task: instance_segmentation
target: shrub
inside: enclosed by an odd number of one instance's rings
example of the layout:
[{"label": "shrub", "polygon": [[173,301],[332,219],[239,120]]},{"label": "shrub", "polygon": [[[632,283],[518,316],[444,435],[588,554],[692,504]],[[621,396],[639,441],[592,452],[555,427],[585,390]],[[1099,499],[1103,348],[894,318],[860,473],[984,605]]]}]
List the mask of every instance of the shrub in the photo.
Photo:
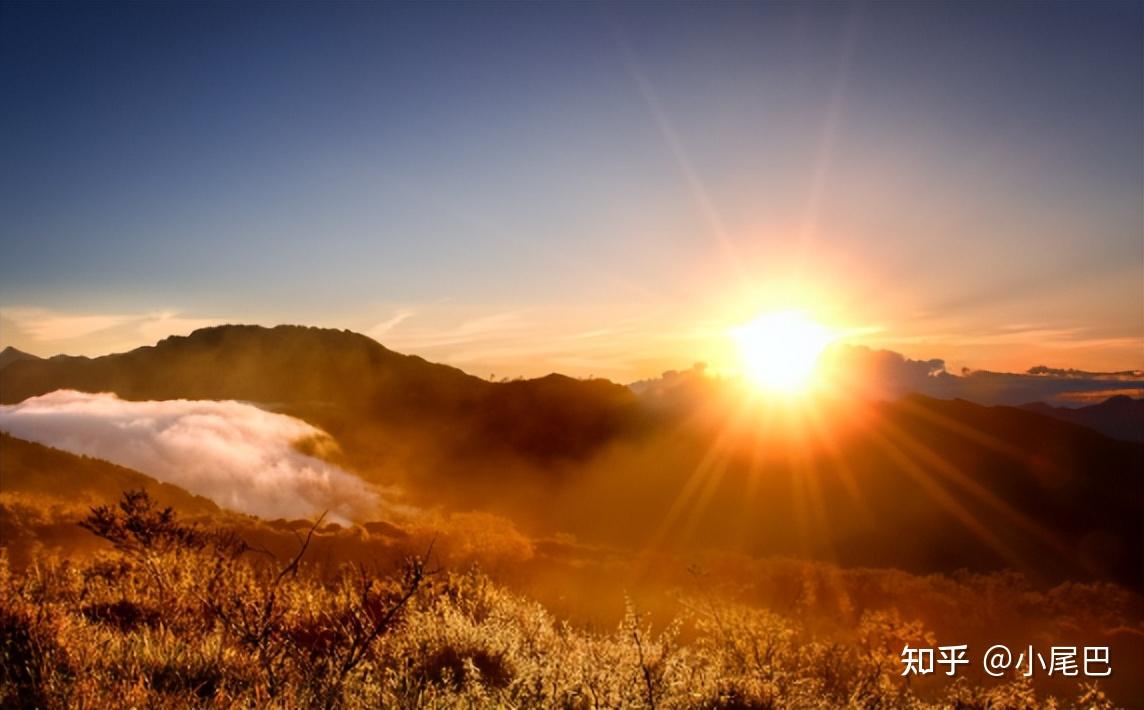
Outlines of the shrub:
[{"label": "shrub", "polygon": [[[329,570],[305,561],[320,520],[312,524],[289,560],[253,550],[220,531],[189,526],[142,495],[129,492],[117,508],[96,508],[84,527],[114,543],[114,552],[84,561],[44,559],[16,576],[0,554],[0,707],[238,706],[307,707],[431,707],[677,708],[952,707],[975,708],[1065,706],[1022,679],[983,687],[963,677],[925,692],[900,676],[902,644],[933,644],[934,632],[913,608],[866,609],[852,586],[846,603],[817,618],[807,596],[787,614],[713,594],[680,597],[681,615],[656,623],[631,600],[614,628],[593,628],[558,619],[536,602],[507,590],[474,568],[462,573],[428,569],[429,551],[398,568],[372,572],[360,566]],[[1015,582],[914,578],[893,572],[877,584],[905,586],[912,599],[937,598],[941,608],[964,606],[976,591],[994,584],[993,597],[1005,598],[1001,584],[1024,590],[1021,603],[1041,610],[1094,596],[1078,586],[1040,595]],[[1076,611],[1101,623],[1139,624],[1129,605]],[[1077,684],[1076,702],[1085,708],[1113,705],[1101,686]],[[864,573],[860,584],[871,588],[875,579]],[[983,619],[997,615],[996,609],[979,609]],[[823,572],[808,565],[804,577]]]}]

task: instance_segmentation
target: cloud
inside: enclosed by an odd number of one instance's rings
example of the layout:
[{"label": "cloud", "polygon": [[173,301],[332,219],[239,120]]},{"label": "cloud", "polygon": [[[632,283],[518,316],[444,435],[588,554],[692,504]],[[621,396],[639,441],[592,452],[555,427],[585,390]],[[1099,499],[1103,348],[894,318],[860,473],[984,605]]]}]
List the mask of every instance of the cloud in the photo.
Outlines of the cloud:
[{"label": "cloud", "polygon": [[[983,405],[1021,405],[1039,401],[1067,407],[1095,403],[1115,395],[1144,396],[1144,374],[1138,371],[1100,372],[1034,367],[1023,373],[976,371],[950,372],[944,359],[912,359],[890,350],[876,350],[865,346],[838,344],[828,350],[823,361],[824,385],[835,394],[877,400],[894,400],[913,393],[944,399],[963,399]],[[700,364],[688,371],[667,371],[659,378],[637,381],[628,386],[635,392],[653,401],[672,402],[701,402],[715,382]]]},{"label": "cloud", "polygon": [[6,308],[3,314],[32,339],[38,341],[52,341],[75,338],[79,338],[116,327],[131,319],[127,316],[111,314],[89,315],[68,315],[35,308]]},{"label": "cloud", "polygon": [[43,356],[50,356],[61,352],[93,356],[129,350],[172,335],[185,335],[197,329],[223,323],[221,319],[188,317],[174,311],[159,311],[143,313],[70,313],[37,307],[13,306],[0,309],[0,343]]},{"label": "cloud", "polygon": [[383,336],[414,315],[413,311],[407,310],[399,310],[394,316],[387,320],[377,324],[368,330],[366,334],[376,338]]},{"label": "cloud", "polygon": [[918,393],[945,399],[959,398],[987,405],[1019,405],[1037,401],[1068,405],[1074,405],[1116,394],[1144,395],[1144,375],[1137,372],[1102,373],[1035,367],[1024,373],[1010,373],[979,370],[950,373],[943,359],[913,360],[893,351],[846,345],[836,347],[829,355],[834,384],[841,389],[879,398],[892,399],[910,393]]},{"label": "cloud", "polygon": [[0,429],[17,437],[126,466],[209,498],[223,507],[268,518],[304,518],[324,511],[341,520],[360,520],[377,513],[382,502],[378,491],[348,472],[297,450],[294,445],[301,440],[328,439],[327,434],[303,421],[235,401],[125,401],[110,393],[89,394],[68,390],[59,390],[14,405],[0,405]]},{"label": "cloud", "polygon": [[502,342],[525,336],[530,332],[531,323],[524,318],[524,312],[510,311],[472,317],[452,327],[426,327],[394,334],[387,340],[387,344],[406,350],[422,350],[446,347]]}]

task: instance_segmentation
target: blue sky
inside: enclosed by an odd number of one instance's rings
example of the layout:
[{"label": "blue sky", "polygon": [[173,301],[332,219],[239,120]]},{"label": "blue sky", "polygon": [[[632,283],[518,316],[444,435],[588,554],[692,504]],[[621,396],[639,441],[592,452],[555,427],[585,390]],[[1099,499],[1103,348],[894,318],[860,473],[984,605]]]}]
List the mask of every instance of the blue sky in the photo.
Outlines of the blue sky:
[{"label": "blue sky", "polygon": [[572,4],[6,3],[0,6],[0,248],[0,342],[37,352],[106,352],[211,322],[299,322],[369,331],[388,345],[477,371],[532,374],[554,370],[628,378],[718,356],[725,327],[779,302],[808,306],[874,344],[979,367],[1022,368],[1036,364],[1109,368],[1144,367],[1144,6],[1138,3]]}]

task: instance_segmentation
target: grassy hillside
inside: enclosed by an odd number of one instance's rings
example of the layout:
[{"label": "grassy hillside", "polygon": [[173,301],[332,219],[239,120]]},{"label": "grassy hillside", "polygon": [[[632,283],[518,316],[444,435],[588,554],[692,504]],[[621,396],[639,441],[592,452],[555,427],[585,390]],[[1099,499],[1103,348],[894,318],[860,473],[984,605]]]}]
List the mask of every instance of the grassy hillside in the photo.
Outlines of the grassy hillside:
[{"label": "grassy hillside", "polygon": [[[1050,589],[1032,587],[1018,575],[928,577],[796,563],[717,571],[721,585],[698,582],[676,594],[670,614],[649,614],[642,600],[605,584],[597,592],[624,602],[618,619],[602,626],[560,616],[480,572],[442,568],[435,554],[385,566],[311,564],[322,558],[302,538],[278,560],[247,551],[227,532],[187,526],[137,502],[91,515],[89,529],[115,543],[115,551],[92,561],[40,560],[29,574],[14,575],[0,564],[0,700],[5,707],[145,706],[396,707],[601,707],[716,708],[935,707],[1111,707],[1141,700],[1140,680],[1122,672],[1099,683],[1076,678],[988,679],[968,667],[956,681],[944,675],[903,679],[900,655],[903,644],[969,643],[976,654],[989,643],[1058,642],[1111,645],[1118,669],[1142,662],[1140,598],[1110,585],[1067,585]],[[790,591],[747,603],[724,592],[724,587],[744,584]]]},{"label": "grassy hillside", "polygon": [[143,489],[163,505],[171,506],[183,513],[191,515],[214,514],[220,512],[218,506],[208,499],[190,493],[179,487],[158,481],[142,473],[98,459],[73,454],[36,443],[22,440],[0,431],[0,493],[57,497],[82,506],[101,504],[118,498],[124,490]]},{"label": "grassy hillside", "polygon": [[97,459],[76,455],[0,433],[0,536],[9,559],[17,568],[23,568],[46,550],[62,549],[81,554],[101,547],[99,541],[76,525],[94,506],[117,500],[124,490],[145,490],[162,505],[172,507],[183,514],[199,518],[220,516],[222,512],[212,501],[192,494],[176,486],[160,482],[141,473]]},{"label": "grassy hillside", "polygon": [[[522,536],[509,521],[484,514],[430,516],[401,524],[321,525],[302,547],[312,523],[227,516],[207,502],[126,469],[4,436],[0,441],[4,520],[18,523],[5,529],[0,567],[0,705],[16,707],[252,705],[278,707],[705,707],[709,708],[902,707],[1114,707],[1144,701],[1144,686],[1129,670],[1144,663],[1144,599],[1127,588],[1100,582],[1054,584],[1016,571],[927,575],[788,558],[701,553],[674,542],[636,552],[587,544],[567,535],[541,539]],[[956,682],[943,676],[907,680],[900,675],[903,644],[968,643],[975,654],[995,643],[1108,645],[1119,673],[1098,683],[1075,678],[991,679],[969,669]],[[883,425],[910,429],[919,445],[977,418],[1019,448],[992,454],[1004,458],[1042,446],[1084,447],[1083,437],[1104,438],[1066,424],[1044,433],[1005,410],[916,400],[917,409],[887,408]],[[895,560],[951,531],[923,524],[934,508],[898,489],[872,510],[894,526],[913,519],[913,546],[889,528],[870,550]],[[156,506],[114,508],[118,485],[148,487],[161,502],[189,512],[164,523]],[[1054,499],[1030,503],[1082,516],[1085,486],[1072,481]],[[655,532],[638,500],[619,500],[631,518]],[[766,518],[751,521],[766,532],[785,514],[773,500]],[[726,518],[728,493],[700,497]],[[965,447],[961,467],[993,447]],[[593,496],[596,511],[607,515],[613,500]],[[870,502],[879,494],[867,470]],[[957,435],[972,440],[982,434],[971,428]],[[107,506],[94,517],[88,505]]]}]

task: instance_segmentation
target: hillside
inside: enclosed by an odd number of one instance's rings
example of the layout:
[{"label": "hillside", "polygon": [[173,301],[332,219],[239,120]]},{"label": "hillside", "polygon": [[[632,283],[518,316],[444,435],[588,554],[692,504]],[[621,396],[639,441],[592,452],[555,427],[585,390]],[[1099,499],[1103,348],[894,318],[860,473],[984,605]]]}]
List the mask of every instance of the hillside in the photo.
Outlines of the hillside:
[{"label": "hillside", "polygon": [[764,423],[769,413],[722,413],[706,422],[666,428],[647,438],[641,446],[619,449],[595,462],[583,475],[580,485],[541,505],[553,524],[593,540],[621,540],[668,549],[697,549],[704,546],[734,547],[756,554],[816,558],[848,565],[891,566],[917,572],[1017,568],[1052,579],[1106,577],[1144,587],[1144,555],[1134,543],[1144,531],[1144,445],[1111,440],[1087,429],[1020,410],[914,396],[896,402],[827,408],[808,429],[782,432]]},{"label": "hillside", "polygon": [[1134,398],[1124,395],[1117,395],[1097,404],[1075,408],[1057,407],[1041,402],[1026,404],[1021,408],[1040,414],[1087,427],[1113,438],[1127,441],[1144,442],[1144,399]]},{"label": "hillside", "polygon": [[11,403],[55,389],[68,388],[84,391],[113,391],[126,399],[235,399],[266,403],[335,403],[361,409],[385,404],[395,407],[439,406],[443,397],[464,402],[488,384],[448,366],[431,364],[417,357],[397,354],[364,336],[346,331],[288,326],[270,329],[257,326],[221,326],[197,330],[189,336],[169,337],[152,346],[144,346],[128,352],[94,358],[67,356],[20,361],[4,373],[0,402]]},{"label": "hillside", "polygon": [[0,431],[0,540],[12,564],[18,568],[36,558],[40,546],[59,547],[68,550],[92,549],[98,541],[76,525],[94,506],[115,502],[126,490],[146,490],[159,505],[171,507],[186,516],[218,518],[222,511],[211,501],[133,470],[101,460],[77,455],[17,438]]},{"label": "hillside", "polygon": [[744,408],[737,385],[699,377],[686,392],[639,395],[606,381],[582,381],[558,376],[496,384],[386,349],[368,338],[348,332],[296,327],[223,326],[118,355],[14,362],[0,373],[4,402],[62,387],[113,391],[126,398],[220,398],[249,400],[306,419],[332,434],[341,447],[335,461],[375,483],[399,483],[414,505],[501,513],[537,536],[568,532],[589,545],[686,550],[704,546],[919,571],[991,570],[1015,567],[1050,578],[1113,578],[1144,588],[1144,554],[1136,546],[1144,513],[1144,447],[1030,411],[914,396],[883,403],[828,400],[804,420],[773,412],[759,402]]},{"label": "hillside", "polygon": [[0,369],[2,369],[11,363],[23,360],[40,360],[37,356],[21,351],[13,347],[9,346],[0,351]]},{"label": "hillside", "polygon": [[179,487],[158,481],[148,475],[98,459],[77,455],[17,438],[0,431],[0,491],[4,494],[17,494],[58,496],[76,504],[101,504],[117,499],[125,489],[145,489],[162,505],[174,507],[184,514],[194,515],[218,513],[220,509],[210,500],[190,493]]},{"label": "hillside", "polygon": [[0,403],[13,403],[63,387],[88,392],[111,391],[126,399],[232,399],[249,401],[312,421],[355,449],[377,452],[406,447],[409,439],[431,433],[435,451],[445,447],[459,455],[518,455],[537,460],[583,457],[631,424],[636,399],[626,388],[602,380],[581,381],[554,374],[534,380],[492,383],[448,366],[430,363],[419,357],[399,354],[358,333],[296,326],[261,327],[232,325],[201,329],[186,337],[170,337],[153,346],[96,358],[58,356],[50,359],[14,362],[0,374]]}]

